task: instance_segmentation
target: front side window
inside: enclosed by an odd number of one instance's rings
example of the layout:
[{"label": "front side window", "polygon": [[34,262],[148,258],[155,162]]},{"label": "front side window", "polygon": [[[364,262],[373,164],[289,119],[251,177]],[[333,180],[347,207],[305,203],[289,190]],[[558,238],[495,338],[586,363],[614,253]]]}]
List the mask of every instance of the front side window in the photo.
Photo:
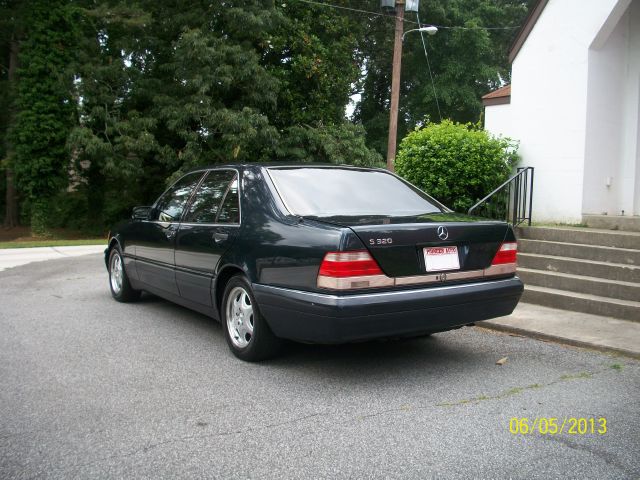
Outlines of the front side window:
[{"label": "front side window", "polygon": [[201,184],[197,191],[185,217],[183,222],[190,223],[216,223],[221,203],[225,194],[229,188],[229,184],[236,176],[236,172],[229,170],[210,171]]},{"label": "front side window", "polygon": [[269,168],[269,173],[291,213],[304,216],[326,217],[360,215],[413,216],[443,211],[426,193],[412,187],[391,174],[378,170],[331,167],[327,168],[317,167],[309,167],[279,168]]},{"label": "front side window", "polygon": [[150,220],[156,220],[162,222],[175,222],[179,221],[186,204],[190,197],[193,190],[202,176],[204,172],[196,172],[186,175],[176,182],[156,203],[150,218]]}]

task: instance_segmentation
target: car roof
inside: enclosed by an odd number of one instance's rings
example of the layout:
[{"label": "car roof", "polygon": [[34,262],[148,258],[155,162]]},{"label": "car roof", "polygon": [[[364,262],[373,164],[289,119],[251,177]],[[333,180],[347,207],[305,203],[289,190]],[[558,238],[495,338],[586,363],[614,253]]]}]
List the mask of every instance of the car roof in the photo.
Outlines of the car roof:
[{"label": "car roof", "polygon": [[254,170],[262,168],[285,168],[289,167],[294,168],[316,168],[320,167],[325,168],[333,168],[342,169],[347,168],[371,170],[382,170],[374,167],[364,167],[351,165],[313,162],[246,162],[247,163],[212,164],[195,167],[184,173],[187,173],[204,170],[230,168]]}]

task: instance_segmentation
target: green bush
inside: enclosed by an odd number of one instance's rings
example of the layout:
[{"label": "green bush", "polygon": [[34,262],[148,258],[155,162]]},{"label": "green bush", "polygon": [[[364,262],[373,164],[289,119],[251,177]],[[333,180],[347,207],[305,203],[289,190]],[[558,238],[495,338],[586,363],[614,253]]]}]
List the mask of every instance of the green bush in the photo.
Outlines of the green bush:
[{"label": "green bush", "polygon": [[465,212],[474,204],[506,180],[517,160],[517,143],[507,138],[496,138],[476,125],[455,123],[447,119],[439,123],[431,123],[408,134],[401,142],[395,165],[396,170],[399,175],[436,198],[456,211]]}]

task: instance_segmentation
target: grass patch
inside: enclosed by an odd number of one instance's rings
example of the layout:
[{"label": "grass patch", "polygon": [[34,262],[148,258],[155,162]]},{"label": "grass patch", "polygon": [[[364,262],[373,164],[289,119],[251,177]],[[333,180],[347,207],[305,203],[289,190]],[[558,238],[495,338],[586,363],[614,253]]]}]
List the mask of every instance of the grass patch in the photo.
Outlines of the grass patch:
[{"label": "grass patch", "polygon": [[105,245],[106,249],[106,238],[83,239],[48,239],[28,241],[14,241],[0,242],[0,249],[26,248],[37,247],[77,246],[80,245]]},{"label": "grass patch", "polygon": [[522,387],[514,387],[505,392],[502,396],[503,397],[507,396],[516,395],[522,392],[525,389]]},{"label": "grass patch", "polygon": [[[493,400],[500,400],[512,396],[521,394],[526,391],[539,389],[548,386],[575,379],[591,378],[594,373],[586,372],[575,374],[567,374],[563,375],[557,380],[544,384],[537,383],[519,387],[514,387],[493,396],[481,395],[477,397],[451,402],[438,403],[436,406],[441,407],[451,407],[469,404],[472,403],[478,403],[482,401]],[[611,368],[617,369],[622,367],[618,364],[613,364],[619,366],[617,367],[611,366]]]},{"label": "grass patch", "polygon": [[98,245],[102,244],[106,245],[107,232],[95,231],[85,231],[62,228],[51,229],[46,236],[34,236],[29,226],[18,226],[8,229],[0,228],[0,249],[17,248],[44,247],[70,246],[83,245]]},{"label": "grass patch", "polygon": [[612,364],[610,367],[615,370],[620,371],[624,368],[623,367],[621,364],[615,363],[616,364]]},{"label": "grass patch", "polygon": [[561,380],[569,380],[587,378],[591,378],[593,374],[588,372],[581,372],[583,373],[575,374],[567,374],[560,376]]},{"label": "grass patch", "polygon": [[536,384],[524,387],[515,387],[495,396],[480,395],[480,396],[467,399],[460,400],[456,402],[447,402],[436,404],[436,406],[446,407],[450,407],[459,405],[463,405],[471,403],[478,403],[482,401],[501,399],[510,396],[519,394],[528,389],[540,388],[542,385]]}]

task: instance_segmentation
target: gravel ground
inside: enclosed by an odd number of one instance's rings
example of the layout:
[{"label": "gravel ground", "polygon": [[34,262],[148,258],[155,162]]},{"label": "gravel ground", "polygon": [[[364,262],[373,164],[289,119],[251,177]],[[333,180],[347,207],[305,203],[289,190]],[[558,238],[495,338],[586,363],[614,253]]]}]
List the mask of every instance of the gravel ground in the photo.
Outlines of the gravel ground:
[{"label": "gravel ground", "polygon": [[[149,295],[136,304],[119,304],[110,298],[102,256],[90,255],[25,265],[0,272],[0,478],[364,478],[640,478],[640,361],[469,327],[423,339],[336,346],[289,345],[280,358],[261,364],[245,364],[229,354],[218,322]],[[533,419],[543,417],[606,417],[607,434],[513,435],[508,429],[512,417]],[[506,365],[498,366],[495,361],[506,356]]]}]

